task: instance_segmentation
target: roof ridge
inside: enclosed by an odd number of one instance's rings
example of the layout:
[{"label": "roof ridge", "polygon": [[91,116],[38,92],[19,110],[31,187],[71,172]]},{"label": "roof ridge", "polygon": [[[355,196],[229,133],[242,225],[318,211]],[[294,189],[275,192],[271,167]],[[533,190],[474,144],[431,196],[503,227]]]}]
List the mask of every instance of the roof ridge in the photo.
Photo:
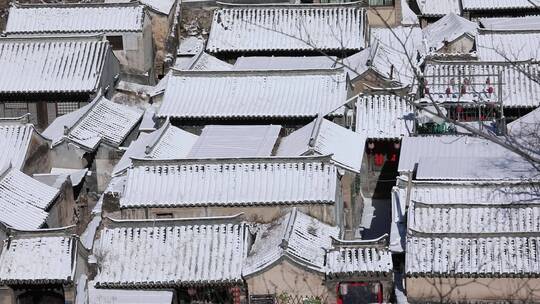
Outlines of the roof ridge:
[{"label": "roof ridge", "polygon": [[330,159],[331,159],[330,155],[312,155],[308,156],[298,156],[278,157],[274,156],[260,157],[232,158],[199,158],[167,159],[151,159],[131,158],[134,167],[141,166],[157,166],[172,165],[195,164],[217,164],[246,163],[280,163],[289,162],[293,163],[304,162],[323,162],[331,164]]},{"label": "roof ridge", "polygon": [[18,36],[14,37],[10,36],[6,37],[0,37],[0,43],[13,43],[20,42],[29,43],[37,41],[45,42],[50,43],[57,43],[60,41],[72,41],[95,42],[100,42],[107,43],[103,40],[104,34],[99,33],[97,34],[84,34],[62,35],[50,35],[44,36],[40,35],[34,36],[23,36],[25,37]]},{"label": "roof ridge", "polygon": [[293,232],[293,230],[296,220],[298,211],[296,207],[294,207],[290,213],[289,211],[289,215],[286,228],[285,229],[283,234],[281,244],[279,245],[283,250],[285,255],[289,245],[289,241]]},{"label": "roof ridge", "polygon": [[330,68],[326,69],[322,68],[316,69],[307,69],[285,70],[221,70],[217,71],[203,70],[182,70],[174,68],[171,68],[172,74],[171,76],[204,77],[205,76],[217,77],[232,76],[240,77],[259,76],[278,76],[291,75],[295,76],[302,75],[329,75],[346,74],[343,67],[338,67],[334,68]]},{"label": "roof ridge", "polygon": [[310,138],[308,142],[308,146],[309,146],[311,150],[314,150],[316,146],[317,140],[320,134],[321,129],[324,118],[324,117],[325,116],[320,113],[319,113],[314,121],[313,120],[314,125],[310,135]]},{"label": "roof ridge", "polygon": [[145,6],[138,1],[131,1],[127,2],[89,2],[67,3],[23,3],[15,2],[12,7],[18,9],[43,8],[59,8],[82,7],[98,7],[102,6],[109,7],[128,7]]},{"label": "roof ridge", "polygon": [[184,218],[158,219],[114,219],[107,216],[104,220],[104,227],[110,229],[130,226],[134,227],[149,226],[153,227],[157,225],[162,226],[164,225],[169,226],[198,225],[208,225],[207,222],[211,224],[227,223],[240,224],[245,223],[243,222],[244,212],[229,216],[200,217]]},{"label": "roof ridge", "polygon": [[412,228],[408,228],[407,234],[409,237],[428,238],[436,239],[439,238],[441,239],[446,238],[460,238],[483,239],[491,238],[524,237],[540,237],[540,231],[516,232],[473,232],[475,233],[467,232],[462,233],[448,232],[423,232]]},{"label": "roof ridge", "polygon": [[303,3],[299,4],[285,3],[263,3],[259,4],[255,3],[254,4],[236,3],[225,2],[221,1],[217,1],[216,3],[220,9],[227,8],[236,8],[240,9],[253,8],[306,8],[314,9],[327,8],[342,8],[355,7],[362,8],[362,4],[366,1],[357,0],[357,1],[348,2],[344,3],[319,3],[307,4]]},{"label": "roof ridge", "polygon": [[379,247],[384,248],[388,246],[389,237],[390,236],[386,233],[381,236],[375,239],[370,239],[366,240],[362,239],[346,240],[335,238],[331,235],[332,243],[332,250],[337,250],[341,248],[348,247]]},{"label": "roof ridge", "polygon": [[71,237],[78,237],[75,232],[76,225],[71,225],[62,227],[54,228],[49,228],[30,230],[18,229],[9,227],[10,233],[10,237],[14,237],[14,238],[23,236],[26,237],[40,236],[43,237],[62,236]]},{"label": "roof ridge", "polygon": [[170,122],[169,117],[167,117],[165,122],[160,128],[153,132],[151,133],[158,132],[159,132],[158,136],[155,137],[149,144],[145,146],[145,150],[144,153],[145,155],[149,155],[154,149],[159,142],[167,131],[172,125]]}]

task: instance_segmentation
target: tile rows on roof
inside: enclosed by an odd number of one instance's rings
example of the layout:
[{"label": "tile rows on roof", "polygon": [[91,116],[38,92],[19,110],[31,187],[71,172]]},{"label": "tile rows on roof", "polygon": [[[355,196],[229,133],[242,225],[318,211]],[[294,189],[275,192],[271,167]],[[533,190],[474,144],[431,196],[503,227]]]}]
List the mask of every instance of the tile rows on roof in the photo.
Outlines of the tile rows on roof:
[{"label": "tile rows on roof", "polygon": [[333,204],[336,200],[337,174],[335,166],[330,163],[326,157],[308,157],[287,159],[273,158],[230,160],[232,159],[210,160],[180,160],[172,162],[151,162],[144,164],[136,165],[128,170],[126,188],[120,202],[121,208],[171,206],[181,207],[221,205],[225,206],[248,205],[287,204]]},{"label": "tile rows on roof", "polygon": [[485,61],[504,62],[526,61],[531,60],[535,62],[540,61],[540,33],[536,32],[522,32],[518,33],[510,32],[498,33],[488,32],[484,32],[476,37],[476,47],[479,60]]},{"label": "tile rows on roof", "polygon": [[185,71],[173,73],[168,81],[162,106],[157,116],[190,119],[203,118],[207,119],[226,118],[232,119],[247,118],[284,118],[315,117],[318,113],[328,114],[341,107],[346,102],[347,92],[346,74],[341,70],[314,70],[310,71],[264,71],[250,72],[240,71],[218,72],[191,72]]},{"label": "tile rows on roof", "polygon": [[523,206],[488,206],[468,205],[464,207],[448,205],[443,206],[437,205],[426,205],[418,203],[414,203],[414,208],[409,209],[410,217],[409,228],[419,232],[464,233],[500,233],[513,232],[517,233],[522,232],[538,231],[540,228],[540,204],[531,205],[523,204]]},{"label": "tile rows on roof", "polygon": [[330,279],[346,276],[379,276],[391,273],[392,269],[391,255],[385,245],[372,241],[349,241],[344,245],[334,244],[340,235],[340,229],[323,223],[295,209],[271,223],[262,226],[249,253],[244,265],[243,274],[247,277],[253,276],[272,267],[275,263],[284,258],[302,268],[326,274]]},{"label": "tile rows on roof", "polygon": [[356,133],[352,131],[319,116],[316,120],[285,137],[281,139],[276,155],[280,156],[323,155],[331,155],[332,161],[342,168],[356,172],[360,172],[366,139],[365,135]]},{"label": "tile rows on roof", "polygon": [[38,235],[25,235],[26,233],[7,240],[3,245],[0,257],[0,283],[5,284],[42,284],[46,282],[56,284],[67,284],[73,282],[74,269],[72,268],[75,264],[74,261],[77,238],[62,233],[48,232],[42,232]]},{"label": "tile rows on roof", "polygon": [[441,236],[431,237],[411,236],[407,240],[406,271],[407,275],[416,275],[442,277],[450,276],[455,277],[480,277],[488,275],[498,277],[514,277],[518,275],[522,277],[537,277],[540,273],[540,237],[522,237],[501,235],[497,237],[465,237]]},{"label": "tile rows on roof", "polygon": [[391,274],[392,270],[392,259],[391,254],[387,248],[370,245],[361,245],[359,246],[344,246],[332,249],[327,252],[326,259],[327,266],[325,271],[327,276],[332,279],[337,278],[335,279],[351,277],[380,276]]},{"label": "tile rows on roof", "polygon": [[57,197],[59,190],[37,181],[16,169],[10,169],[3,177],[0,183],[0,221],[11,227],[18,229],[36,229],[42,227],[49,214],[45,211]]},{"label": "tile rows on roof", "polygon": [[195,222],[187,220],[158,222],[150,221],[135,223],[125,223],[119,222],[103,230],[95,250],[101,254],[103,258],[101,270],[95,278],[96,287],[107,288],[170,287],[203,284],[232,284],[242,282],[242,265],[248,249],[248,232],[246,224],[232,219],[222,223],[216,221],[200,219]]},{"label": "tile rows on roof", "polygon": [[28,34],[51,33],[98,33],[107,32],[142,31],[143,27],[144,11],[144,7],[140,5],[126,4],[102,4],[98,5],[90,4],[66,4],[62,5],[50,5],[44,6],[40,5],[12,7],[9,11],[9,16],[6,28],[6,34]]},{"label": "tile rows on roof", "polygon": [[461,181],[459,182],[413,182],[410,194],[405,190],[399,192],[399,200],[405,202],[410,195],[407,244],[406,271],[409,275],[474,277],[488,275],[493,276],[538,275],[540,264],[540,250],[538,242],[540,238],[536,234],[540,229],[540,199],[534,185],[510,183],[474,183]]},{"label": "tile rows on roof", "polygon": [[512,30],[516,31],[525,30],[540,30],[540,16],[525,16],[523,17],[503,17],[483,18],[479,19],[479,23],[481,23],[483,27],[489,30]]},{"label": "tile rows on roof", "polygon": [[94,150],[99,142],[103,142],[114,147],[120,146],[125,139],[142,118],[143,112],[136,108],[115,103],[108,100],[104,97],[97,97],[93,104],[74,126],[69,130],[68,138],[73,141],[84,146],[88,149]]},{"label": "tile rows on roof", "polygon": [[7,38],[0,40],[0,70],[4,71],[0,75],[0,93],[8,94],[21,93],[50,93],[69,92],[73,93],[80,92],[88,93],[97,90],[108,56],[111,56],[109,43],[105,41],[99,41],[94,38],[90,39],[76,38],[46,39],[40,38],[18,39]]},{"label": "tile rows on roof", "polygon": [[324,263],[325,249],[331,248],[331,236],[335,237],[339,237],[339,228],[327,225],[293,208],[293,211],[288,213],[271,224],[264,226],[258,234],[245,262],[243,273],[246,276],[251,276],[267,269],[280,259],[284,257],[300,266],[320,272],[324,272]]},{"label": "tile rows on roof", "polygon": [[436,17],[443,16],[450,13],[454,13],[460,15],[461,15],[460,0],[416,0],[421,14],[426,17]]},{"label": "tile rows on roof", "polygon": [[0,144],[2,148],[0,151],[0,170],[4,170],[10,166],[19,169],[23,169],[24,164],[27,154],[32,136],[37,133],[37,132],[32,125],[18,124],[6,125],[0,126]]},{"label": "tile rows on roof", "polygon": [[485,10],[498,10],[521,9],[532,9],[537,8],[540,4],[540,0],[462,0],[462,6],[464,11]]},{"label": "tile rows on roof", "polygon": [[351,50],[361,50],[365,45],[364,39],[365,12],[356,5],[335,6],[323,5],[318,6],[292,5],[276,5],[272,6],[235,6],[220,8],[215,11],[207,46],[207,50],[214,53],[220,52],[269,51],[308,51],[319,50],[328,51]]},{"label": "tile rows on roof", "polygon": [[[535,63],[518,63],[514,64],[486,62],[427,62],[424,73],[431,98],[437,102],[498,102],[500,97],[505,107],[537,107],[540,102],[540,84],[531,75],[539,75],[539,65]],[[499,73],[502,79],[502,96],[498,95]],[[493,91],[488,90],[491,86]]]},{"label": "tile rows on roof", "polygon": [[268,157],[272,155],[272,152],[277,141],[282,127],[278,125],[236,125],[232,126],[222,125],[206,125],[201,134],[193,146],[192,150],[189,152],[188,157],[193,158],[213,158],[236,157]]},{"label": "tile rows on roof", "polygon": [[366,136],[370,139],[398,139],[404,136],[408,136],[412,131],[413,124],[412,122],[413,108],[405,99],[395,95],[362,95],[358,97],[356,104],[357,111],[356,116],[356,127],[355,131]]}]

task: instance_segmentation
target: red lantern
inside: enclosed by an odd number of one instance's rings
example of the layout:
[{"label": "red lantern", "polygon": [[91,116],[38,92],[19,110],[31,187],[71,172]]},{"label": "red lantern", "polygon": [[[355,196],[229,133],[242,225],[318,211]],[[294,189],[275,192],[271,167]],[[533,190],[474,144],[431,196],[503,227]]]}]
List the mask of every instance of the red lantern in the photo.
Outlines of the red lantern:
[{"label": "red lantern", "polygon": [[490,86],[489,88],[488,86],[488,93],[491,94],[494,92],[494,88]]},{"label": "red lantern", "polygon": [[384,155],[379,153],[375,154],[375,156],[374,161],[376,166],[382,166],[384,163]]}]

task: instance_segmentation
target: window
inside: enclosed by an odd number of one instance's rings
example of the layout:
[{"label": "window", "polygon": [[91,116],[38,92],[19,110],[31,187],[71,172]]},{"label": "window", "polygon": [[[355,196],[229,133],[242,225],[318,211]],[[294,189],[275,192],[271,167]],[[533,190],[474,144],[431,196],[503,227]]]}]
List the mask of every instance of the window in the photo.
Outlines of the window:
[{"label": "window", "polygon": [[173,214],[171,213],[157,213],[156,216],[157,219],[162,219],[173,218]]},{"label": "window", "polygon": [[4,113],[4,117],[19,117],[29,113],[28,104],[26,103],[7,103],[3,104],[5,105],[4,109],[5,109]]},{"label": "window", "polygon": [[271,294],[264,294],[262,295],[250,295],[250,299],[249,303],[254,304],[274,304],[275,302],[275,295]]},{"label": "window", "polygon": [[113,50],[122,50],[124,49],[123,44],[123,39],[121,35],[116,35],[114,36],[106,36],[106,38],[109,42],[111,45]]},{"label": "window", "polygon": [[62,102],[60,103],[56,103],[56,107],[57,117],[67,114],[76,110],[80,108],[79,103],[77,102]]},{"label": "window", "polygon": [[394,4],[394,0],[369,0],[369,6],[393,6]]}]

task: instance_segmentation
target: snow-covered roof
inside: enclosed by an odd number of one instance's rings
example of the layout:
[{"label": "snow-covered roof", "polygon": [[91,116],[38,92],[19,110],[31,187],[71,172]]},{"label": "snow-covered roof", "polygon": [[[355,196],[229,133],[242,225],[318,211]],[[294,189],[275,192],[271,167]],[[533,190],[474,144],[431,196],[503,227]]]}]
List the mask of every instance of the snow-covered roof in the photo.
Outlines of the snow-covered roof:
[{"label": "snow-covered roof", "polygon": [[508,136],[511,142],[525,150],[538,154],[540,154],[540,147],[538,144],[538,134],[540,130],[540,108],[538,108],[512,122],[507,124],[507,128]]},{"label": "snow-covered roof", "polygon": [[342,63],[343,67],[353,81],[367,71],[371,67],[372,63],[373,52],[374,48],[369,47],[357,53],[343,59]]},{"label": "snow-covered roof", "polygon": [[98,255],[101,261],[98,273],[95,278],[96,288],[172,288],[180,286],[219,284],[233,284],[242,283],[242,265],[247,254],[249,233],[246,224],[233,215],[233,217],[160,220],[111,221],[102,231],[99,240],[95,243],[94,255]]},{"label": "snow-covered roof", "polygon": [[275,56],[261,56],[245,57],[243,56],[238,58],[234,65],[234,70],[282,70],[315,69],[330,69],[336,67],[337,57],[331,56],[319,56],[297,57]]},{"label": "snow-covered roof", "polygon": [[[540,103],[540,85],[534,76],[540,74],[540,69],[538,63],[506,63],[472,62],[439,62],[431,61],[426,64],[424,74],[431,98],[437,102],[465,102],[469,101],[494,102],[499,102],[498,89],[498,74],[501,73],[502,79],[502,102],[505,107],[537,107]],[[466,80],[470,83],[466,87],[466,93],[462,95],[460,87]],[[451,91],[451,95],[446,94],[448,87]],[[489,93],[489,87],[493,87],[493,93]]]},{"label": "snow-covered roof", "polygon": [[416,179],[421,180],[520,180],[539,179],[539,175],[537,169],[525,159],[507,150],[507,154],[494,157],[488,156],[469,154],[466,158],[462,155],[445,157],[435,157],[429,156],[420,158],[418,162],[418,168],[416,174]]},{"label": "snow-covered roof", "polygon": [[6,241],[3,246],[0,256],[0,283],[17,285],[28,284],[67,284],[73,282],[76,262],[76,255],[78,239],[63,229],[53,229],[28,232],[15,232]]},{"label": "snow-covered roof", "polygon": [[331,159],[339,166],[355,172],[360,172],[366,139],[365,135],[356,133],[319,116],[316,120],[292,133],[286,137],[282,138],[277,153],[278,156],[295,156],[315,154],[316,155],[331,155]]},{"label": "snow-covered roof", "polygon": [[413,117],[414,112],[412,107],[404,98],[391,94],[371,94],[369,95],[359,95],[356,105],[357,110],[356,117],[356,127],[355,131],[366,136],[371,139],[398,139],[404,136],[409,136],[413,129],[414,121]]},{"label": "snow-covered roof", "polygon": [[532,9],[540,7],[540,0],[462,0],[462,7],[464,11],[477,10],[504,10],[517,9],[515,10],[524,9]]},{"label": "snow-covered roof", "polygon": [[88,291],[88,304],[161,304],[171,304],[173,300],[173,291],[165,290],[135,290],[113,289],[97,289],[89,286]]},{"label": "snow-covered roof", "polygon": [[6,27],[6,34],[13,34],[72,33],[92,33],[125,32],[142,31],[144,18],[144,6],[134,3],[115,3],[53,4],[25,5],[11,7],[9,11],[9,16]]},{"label": "snow-covered roof", "polygon": [[28,155],[28,151],[33,134],[38,134],[33,125],[27,124],[13,124],[11,125],[0,125],[0,143],[1,147],[0,152],[0,170],[4,170],[10,166],[22,170],[26,159]]},{"label": "snow-covered roof", "polygon": [[510,31],[531,30],[540,30],[540,15],[533,16],[513,17],[503,17],[481,18],[479,20],[480,24],[486,29],[491,30]]},{"label": "snow-covered roof", "polygon": [[409,192],[400,191],[401,200],[405,201],[409,197],[408,227],[406,269],[407,275],[412,275],[473,277],[486,275],[491,276],[540,276],[540,263],[537,249],[540,238],[538,232],[540,228],[540,195],[535,184],[527,183],[485,183],[462,181],[455,182],[413,182]]},{"label": "snow-covered roof", "polygon": [[486,61],[510,62],[531,60],[536,62],[540,61],[540,32],[495,32],[483,31],[476,38],[476,47],[479,60]]},{"label": "snow-covered roof", "polygon": [[244,263],[243,272],[243,276],[253,276],[271,267],[284,258],[302,267],[323,273],[325,272],[325,250],[332,248],[332,238],[338,238],[340,235],[340,228],[328,225],[310,216],[298,211],[295,207],[293,210],[270,224],[262,225],[250,250],[247,258]]},{"label": "snow-covered roof", "polygon": [[[98,40],[94,38],[48,38],[39,37],[22,39],[12,38],[0,39],[0,70],[4,72],[0,73],[0,93],[8,94],[23,93],[69,93],[92,92],[97,90],[108,57],[112,55],[110,44],[106,41]],[[84,18],[88,21],[93,19]]]},{"label": "snow-covered roof", "polygon": [[[472,183],[465,181],[448,183],[414,183],[410,195],[408,228],[416,232],[427,233],[523,233],[536,231],[540,230],[540,192],[538,192],[537,185],[523,184],[483,183]],[[406,200],[407,193],[403,192],[402,201]]]},{"label": "snow-covered roof", "polygon": [[233,65],[219,59],[205,52],[201,51],[196,55],[185,61],[177,61],[175,68],[181,70],[208,71],[227,71],[233,69]]},{"label": "snow-covered roof", "polygon": [[188,155],[188,157],[193,158],[253,157],[266,157],[271,155],[282,127],[278,125],[206,125]]},{"label": "snow-covered roof", "polygon": [[[115,103],[102,96],[98,96],[91,104],[83,115],[79,117],[78,121],[70,127],[67,136],[68,139],[85,148],[94,151],[101,142],[115,147],[119,147],[130,133],[140,121],[143,115],[143,111],[136,108]],[[56,124],[54,128],[64,127]],[[55,139],[56,142],[63,138]],[[51,131],[50,133],[60,133]]]},{"label": "snow-covered roof", "polygon": [[206,49],[212,53],[227,52],[244,52],[295,51],[312,51],[319,50],[323,51],[360,50],[365,47],[364,29],[366,25],[365,11],[356,4],[323,5],[303,5],[274,4],[270,5],[228,5],[215,11]]},{"label": "snow-covered roof", "polygon": [[90,103],[78,109],[58,117],[43,131],[42,135],[48,139],[52,141],[53,144],[61,140],[65,134],[64,133],[66,128],[70,129],[86,114],[93,105],[93,103]]},{"label": "snow-covered roof", "polygon": [[450,13],[454,13],[460,15],[461,15],[460,0],[416,0],[420,10],[420,14],[426,17],[440,17]]},{"label": "snow-covered roof", "polygon": [[427,47],[436,51],[442,48],[446,42],[450,43],[464,35],[467,35],[474,39],[478,32],[478,24],[459,16],[454,13],[450,13],[437,21],[429,25],[422,30],[424,38],[427,42]]},{"label": "snow-covered roof", "polygon": [[18,229],[36,229],[42,227],[49,215],[45,210],[49,208],[58,195],[60,191],[59,189],[49,186],[36,180],[16,169],[9,169],[9,171],[3,173],[2,179],[0,182],[0,221],[11,227]]},{"label": "snow-covered roof", "polygon": [[166,123],[157,130],[149,134],[141,133],[137,140],[133,141],[113,170],[114,175],[122,172],[131,165],[131,158],[162,159],[177,159],[186,157],[189,153],[197,140],[198,136],[173,126],[168,120]]},{"label": "snow-covered roof", "polygon": [[84,179],[88,172],[88,168],[80,169],[62,168],[56,167],[52,167],[51,170],[50,174],[53,175],[68,175],[70,178],[72,185],[75,186],[79,185]]},{"label": "snow-covered roof", "polygon": [[182,56],[191,56],[199,54],[204,50],[204,47],[205,41],[203,37],[195,36],[190,36],[181,39],[177,51],[177,55]]},{"label": "snow-covered roof", "polygon": [[335,166],[329,162],[329,157],[299,157],[297,158],[275,158],[196,160],[150,161],[141,162],[128,170],[125,190],[120,200],[121,208],[151,207],[179,207],[202,206],[274,205],[305,204],[332,204],[336,201],[337,193],[337,172]]},{"label": "snow-covered roof", "polygon": [[401,24],[404,25],[408,26],[413,25],[418,25],[419,21],[418,17],[415,12],[411,9],[407,2],[407,0],[400,0],[401,4],[401,13],[402,15]]},{"label": "snow-covered roof", "polygon": [[[413,171],[421,159],[432,158],[436,159],[452,157],[458,159],[464,159],[481,156],[492,158],[502,158],[509,154],[509,151],[490,141],[483,139],[467,136],[460,136],[447,135],[443,136],[431,136],[409,137],[403,137],[401,144],[400,157],[398,171],[403,172]],[[453,163],[448,163],[447,166],[453,166]]]},{"label": "snow-covered roof", "polygon": [[349,279],[368,276],[375,277],[389,276],[393,270],[392,256],[387,247],[387,241],[388,235],[385,235],[375,240],[362,240],[348,241],[334,240],[333,248],[327,251],[326,258],[326,268],[325,272],[327,280],[336,280]]},{"label": "snow-covered roof", "polygon": [[169,15],[172,9],[176,2],[175,0],[140,0],[140,2],[148,7],[152,10],[156,11],[162,14]]},{"label": "snow-covered roof", "polygon": [[[475,137],[446,135],[440,136],[406,137],[402,139],[398,172],[406,172],[416,170],[416,179],[421,180],[508,180],[539,179],[538,173],[528,161],[516,154],[489,140]],[[505,140],[502,136],[499,140]]]},{"label": "snow-covered roof", "polygon": [[423,38],[421,28],[416,26],[410,27],[399,26],[394,28],[371,28],[371,67],[388,79],[395,80],[405,85],[410,85],[416,82],[414,70],[418,64],[416,55],[424,53]]},{"label": "snow-covered roof", "polygon": [[340,69],[335,70],[279,71],[210,71],[206,72],[198,71],[175,71],[168,81],[162,105],[157,115],[161,117],[171,117],[187,119],[216,119],[225,118],[234,119],[257,118],[285,118],[314,117],[320,113],[327,114],[336,110],[346,103],[347,93],[347,83],[346,74]]},{"label": "snow-covered roof", "polygon": [[526,236],[511,234],[501,234],[497,236],[486,236],[470,234],[444,235],[425,235],[411,236],[407,238],[406,273],[409,276],[452,277],[536,277],[540,276],[540,255],[538,255],[538,249],[540,245],[540,237],[537,232]]}]

